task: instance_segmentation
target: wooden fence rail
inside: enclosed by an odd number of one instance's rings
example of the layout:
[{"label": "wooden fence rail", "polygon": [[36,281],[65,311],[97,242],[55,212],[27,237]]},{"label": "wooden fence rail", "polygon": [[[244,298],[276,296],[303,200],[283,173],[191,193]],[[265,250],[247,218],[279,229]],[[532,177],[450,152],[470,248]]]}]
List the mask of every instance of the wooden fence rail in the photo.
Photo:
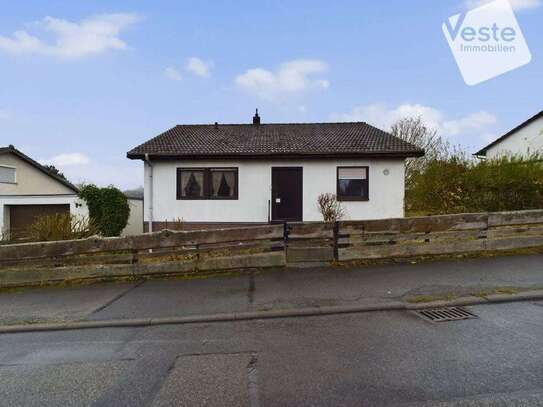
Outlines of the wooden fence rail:
[{"label": "wooden fence rail", "polygon": [[169,231],[119,238],[92,238],[74,241],[31,243],[0,246],[0,287],[47,283],[77,279],[178,274],[283,266],[304,262],[345,262],[361,260],[505,250],[543,246],[543,210],[466,214],[328,223],[317,223],[282,225],[270,225],[229,229],[186,231]]},{"label": "wooden fence rail", "polygon": [[340,222],[338,230],[338,261],[344,261],[387,258],[476,252],[490,250],[504,250],[543,246],[543,209],[532,211],[462,214],[349,222]]},{"label": "wooden fence rail", "polygon": [[103,238],[95,237],[83,240],[33,243],[0,246],[0,287],[25,285],[68,280],[120,277],[140,277],[157,275],[182,274],[252,268],[281,267],[286,265],[284,242],[284,225],[267,225],[234,229],[225,229],[190,231],[164,231],[143,235],[118,238]]},{"label": "wooden fence rail", "polygon": [[295,263],[300,262],[324,262],[334,260],[335,235],[333,223],[309,223],[307,224],[293,224],[288,226],[286,242],[287,262]]}]

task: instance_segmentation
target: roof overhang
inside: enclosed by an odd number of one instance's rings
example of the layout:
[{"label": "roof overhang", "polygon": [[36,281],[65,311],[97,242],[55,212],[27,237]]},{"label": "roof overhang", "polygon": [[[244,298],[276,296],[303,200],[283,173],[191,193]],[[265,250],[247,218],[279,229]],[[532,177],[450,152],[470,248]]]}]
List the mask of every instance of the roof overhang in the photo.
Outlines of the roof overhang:
[{"label": "roof overhang", "polygon": [[309,153],[305,154],[301,153],[247,153],[225,154],[187,154],[165,153],[153,153],[145,154],[128,152],[127,158],[135,160],[145,160],[147,155],[149,159],[156,160],[210,160],[214,159],[245,160],[285,159],[358,159],[362,158],[383,159],[401,159],[421,157],[425,154],[424,150],[409,152],[385,152],[381,153],[377,152],[365,153]]}]

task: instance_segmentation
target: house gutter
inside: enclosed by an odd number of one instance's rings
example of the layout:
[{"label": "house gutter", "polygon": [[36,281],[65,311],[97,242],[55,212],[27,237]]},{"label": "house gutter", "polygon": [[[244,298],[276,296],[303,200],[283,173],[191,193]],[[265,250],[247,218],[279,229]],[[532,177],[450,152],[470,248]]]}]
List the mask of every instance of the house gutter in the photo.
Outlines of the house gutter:
[{"label": "house gutter", "polygon": [[[401,159],[422,157],[426,153],[423,149],[409,152],[353,153],[261,153],[248,152],[244,153],[191,154],[163,153],[159,153],[153,154],[154,158],[158,160],[172,160],[187,159],[198,160],[221,159],[241,159],[245,160],[264,159],[334,159],[351,158],[355,159],[362,158],[385,158],[396,158]],[[126,158],[133,159],[143,159],[148,154],[134,154],[128,153]]]},{"label": "house gutter", "polygon": [[145,163],[147,163],[149,167],[149,195],[150,197],[149,202],[150,200],[149,207],[149,230],[148,228],[149,233],[153,233],[153,222],[154,218],[153,213],[153,201],[154,203],[153,194],[153,178],[154,180],[153,173],[153,165],[150,160],[149,158],[149,154],[145,154],[144,159]]}]

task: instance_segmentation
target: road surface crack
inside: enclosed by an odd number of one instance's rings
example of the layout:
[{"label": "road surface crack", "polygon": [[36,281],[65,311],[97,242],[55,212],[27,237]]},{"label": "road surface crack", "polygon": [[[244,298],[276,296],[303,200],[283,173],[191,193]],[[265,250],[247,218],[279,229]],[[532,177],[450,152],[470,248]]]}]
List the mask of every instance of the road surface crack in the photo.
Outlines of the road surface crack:
[{"label": "road surface crack", "polygon": [[252,354],[251,358],[247,367],[248,383],[248,387],[249,407],[259,407],[258,387],[257,372],[257,354]]}]

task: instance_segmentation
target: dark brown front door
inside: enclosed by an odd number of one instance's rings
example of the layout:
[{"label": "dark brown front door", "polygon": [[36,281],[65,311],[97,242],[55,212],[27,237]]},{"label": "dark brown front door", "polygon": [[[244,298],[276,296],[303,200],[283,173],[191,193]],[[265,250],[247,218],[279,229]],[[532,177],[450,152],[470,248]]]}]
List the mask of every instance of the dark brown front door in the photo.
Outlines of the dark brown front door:
[{"label": "dark brown front door", "polygon": [[272,221],[303,221],[303,169],[300,167],[272,167]]},{"label": "dark brown front door", "polygon": [[30,227],[38,217],[56,214],[70,214],[70,205],[14,205],[9,207],[10,215],[10,234],[12,239],[19,239],[28,237],[28,231]]}]

